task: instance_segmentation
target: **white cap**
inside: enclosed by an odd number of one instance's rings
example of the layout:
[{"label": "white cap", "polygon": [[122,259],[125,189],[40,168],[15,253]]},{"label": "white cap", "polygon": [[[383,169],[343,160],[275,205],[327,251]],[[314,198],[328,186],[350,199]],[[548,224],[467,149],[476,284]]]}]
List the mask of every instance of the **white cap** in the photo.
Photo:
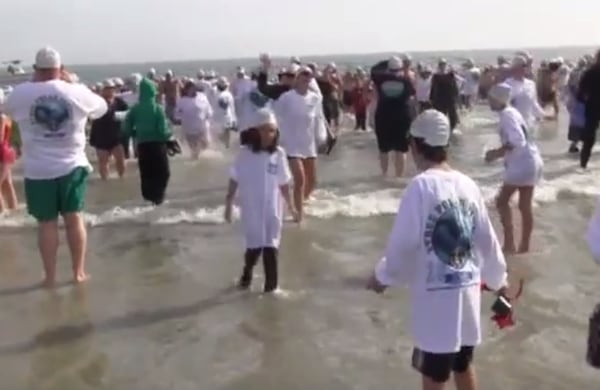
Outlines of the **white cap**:
[{"label": "white cap", "polygon": [[488,97],[501,104],[509,104],[511,97],[511,86],[506,83],[500,83],[495,85],[490,89],[488,93]]},{"label": "white cap", "polygon": [[412,61],[412,57],[408,54],[402,54],[401,56],[401,60],[404,62],[408,61]]},{"label": "white cap", "polygon": [[120,87],[124,86],[124,81],[120,78],[117,77],[112,80],[115,85],[115,86]]},{"label": "white cap", "polygon": [[203,69],[199,69],[197,72],[197,77],[200,78],[204,78],[205,76],[206,75],[204,70]]},{"label": "white cap", "polygon": [[300,58],[296,56],[292,56],[290,60],[291,63],[294,64],[299,64],[301,63]]},{"label": "white cap", "polygon": [[226,77],[219,77],[217,80],[217,85],[222,86],[228,86],[229,84],[229,83]]},{"label": "white cap", "polygon": [[104,85],[104,84],[99,82],[97,83],[93,86],[97,89],[102,89]]},{"label": "white cap", "polygon": [[400,59],[398,57],[394,56],[387,61],[387,68],[390,70],[398,70],[402,69],[402,63]]},{"label": "white cap", "polygon": [[248,122],[248,128],[255,128],[259,127],[263,125],[270,124],[277,126],[277,122],[275,117],[273,113],[270,109],[265,108],[261,108],[253,112]]},{"label": "white cap", "polygon": [[422,138],[426,144],[433,147],[442,146],[447,146],[449,142],[451,130],[449,121],[447,117],[439,111],[432,109],[426,110],[416,117],[411,126],[410,135],[416,138]]},{"label": "white cap", "polygon": [[170,69],[168,69],[165,75],[168,76],[172,77],[174,74],[172,70]]},{"label": "white cap", "polygon": [[523,67],[527,66],[528,62],[527,58],[521,55],[518,55],[513,58],[512,65],[514,67]]},{"label": "white cap", "polygon": [[57,69],[61,68],[62,64],[61,57],[59,53],[54,49],[50,47],[45,47],[37,52],[35,60],[35,67],[38,69]]},{"label": "white cap", "polygon": [[215,78],[216,76],[216,72],[214,70],[210,70],[207,75],[210,78]]},{"label": "white cap", "polygon": [[301,68],[298,64],[293,63],[293,65],[292,63],[288,69],[287,67],[287,71],[289,71],[289,73],[293,73],[296,74],[300,72]]},{"label": "white cap", "polygon": [[127,80],[127,82],[131,84],[138,85],[141,81],[143,78],[143,76],[141,74],[137,73],[132,73]]},{"label": "white cap", "polygon": [[297,69],[297,73],[311,73],[309,74],[313,75],[313,72],[311,68],[307,66],[303,65],[304,66],[297,66],[296,64]]},{"label": "white cap", "polygon": [[156,74],[156,70],[154,68],[150,68],[148,72],[148,74],[154,75]]},{"label": "white cap", "polygon": [[116,87],[116,83],[115,85],[114,79],[107,79],[102,83],[102,87],[105,88],[112,88]]},{"label": "white cap", "polygon": [[239,75],[245,75],[246,73],[245,68],[241,66],[238,66],[236,70],[236,73]]}]

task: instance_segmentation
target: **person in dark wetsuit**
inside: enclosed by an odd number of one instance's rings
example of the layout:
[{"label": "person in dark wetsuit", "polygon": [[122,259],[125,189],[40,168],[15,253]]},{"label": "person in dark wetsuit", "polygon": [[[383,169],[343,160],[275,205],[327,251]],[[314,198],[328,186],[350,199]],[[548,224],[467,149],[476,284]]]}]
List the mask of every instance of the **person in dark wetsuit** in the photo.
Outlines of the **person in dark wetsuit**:
[{"label": "person in dark wetsuit", "polygon": [[91,125],[90,138],[90,145],[96,149],[97,156],[100,175],[103,180],[107,180],[109,173],[109,164],[111,156],[115,159],[117,173],[119,177],[123,177],[125,170],[125,154],[122,142],[121,120],[116,117],[116,113],[123,113],[128,110],[128,106],[122,98],[116,96],[116,87],[112,81],[108,80],[104,84],[101,94],[107,102],[108,106],[108,110],[105,115],[93,121]]},{"label": "person in dark wetsuit", "polygon": [[409,139],[408,135],[412,120],[412,100],[415,95],[415,90],[413,84],[403,71],[401,61],[396,56],[386,61],[381,61],[371,68],[371,76],[377,96],[377,103],[374,116],[375,132],[380,155],[380,164],[383,176],[387,175],[389,155],[391,151],[395,153],[395,172],[397,177],[402,176],[407,153],[409,149]]},{"label": "person in dark wetsuit", "polygon": [[595,61],[588,70],[584,72],[581,78],[578,91],[578,97],[579,101],[583,102],[585,107],[584,114],[585,119],[584,123],[584,127],[580,137],[583,142],[580,157],[580,167],[586,169],[590,158],[593,146],[596,141],[596,132],[599,126],[600,120],[600,50],[596,55]]},{"label": "person in dark wetsuit", "polygon": [[457,80],[454,71],[448,69],[447,62],[443,59],[441,59],[438,64],[438,72],[432,76],[430,97],[430,101],[433,108],[443,113],[448,117],[452,130],[454,130],[459,122],[458,111],[459,90]]}]

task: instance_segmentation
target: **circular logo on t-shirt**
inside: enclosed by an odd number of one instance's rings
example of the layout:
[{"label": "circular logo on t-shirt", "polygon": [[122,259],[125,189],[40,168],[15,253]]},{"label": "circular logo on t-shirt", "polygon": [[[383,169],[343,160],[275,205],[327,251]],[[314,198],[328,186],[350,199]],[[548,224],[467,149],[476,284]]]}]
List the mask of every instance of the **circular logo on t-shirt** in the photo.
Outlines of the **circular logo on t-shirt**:
[{"label": "circular logo on t-shirt", "polygon": [[35,100],[31,108],[30,116],[33,123],[51,132],[58,132],[63,126],[67,122],[71,119],[71,106],[65,99],[59,96],[41,96]]},{"label": "circular logo on t-shirt", "polygon": [[226,110],[229,106],[229,101],[228,99],[224,97],[220,97],[218,100],[218,104],[221,109]]},{"label": "circular logo on t-shirt", "polygon": [[403,81],[395,80],[389,80],[381,83],[381,90],[384,96],[390,98],[397,98],[403,95],[405,89],[405,85]]},{"label": "circular logo on t-shirt", "polygon": [[269,100],[269,98],[261,93],[257,90],[254,90],[249,93],[249,97],[252,104],[259,108],[264,108],[267,104]]}]

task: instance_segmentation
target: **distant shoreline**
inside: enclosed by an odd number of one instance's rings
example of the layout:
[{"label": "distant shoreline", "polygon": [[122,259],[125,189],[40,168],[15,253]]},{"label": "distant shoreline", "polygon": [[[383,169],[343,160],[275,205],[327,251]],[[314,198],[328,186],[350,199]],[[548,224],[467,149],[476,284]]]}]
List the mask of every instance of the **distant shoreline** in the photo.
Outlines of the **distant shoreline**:
[{"label": "distant shoreline", "polygon": [[[309,59],[318,62],[328,59],[344,57],[346,58],[359,57],[370,57],[385,58],[394,54],[403,53],[408,53],[416,57],[437,56],[460,57],[464,57],[475,54],[486,54],[502,53],[511,54],[517,51],[522,50],[534,52],[545,51],[579,51],[586,50],[593,51],[597,50],[600,46],[582,45],[574,45],[570,46],[551,46],[529,47],[498,48],[476,49],[440,50],[415,50],[359,53],[316,54],[312,55],[288,54],[270,54],[274,60],[287,59],[294,55],[296,55],[302,59]],[[211,64],[211,63],[234,62],[246,63],[252,61],[257,61],[258,54],[253,57],[239,57],[221,58],[164,60],[156,61],[151,60],[140,62],[133,61],[119,62],[95,63],[77,63],[69,64],[69,66],[80,68],[105,66],[109,65],[124,66],[138,66],[142,67],[150,65],[173,64],[180,64],[193,62]]]}]

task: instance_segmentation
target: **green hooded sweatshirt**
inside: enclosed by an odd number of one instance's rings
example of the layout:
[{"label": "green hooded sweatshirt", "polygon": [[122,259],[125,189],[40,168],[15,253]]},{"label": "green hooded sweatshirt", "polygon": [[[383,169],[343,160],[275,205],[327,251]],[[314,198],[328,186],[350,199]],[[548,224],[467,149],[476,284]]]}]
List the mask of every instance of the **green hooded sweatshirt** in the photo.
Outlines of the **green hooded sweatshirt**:
[{"label": "green hooded sweatshirt", "polygon": [[139,89],[139,102],[131,108],[127,114],[123,126],[124,136],[129,136],[135,139],[137,143],[154,142],[165,142],[171,139],[172,135],[168,125],[164,109],[156,101],[157,92],[155,84],[150,80],[145,78],[140,82]]}]

